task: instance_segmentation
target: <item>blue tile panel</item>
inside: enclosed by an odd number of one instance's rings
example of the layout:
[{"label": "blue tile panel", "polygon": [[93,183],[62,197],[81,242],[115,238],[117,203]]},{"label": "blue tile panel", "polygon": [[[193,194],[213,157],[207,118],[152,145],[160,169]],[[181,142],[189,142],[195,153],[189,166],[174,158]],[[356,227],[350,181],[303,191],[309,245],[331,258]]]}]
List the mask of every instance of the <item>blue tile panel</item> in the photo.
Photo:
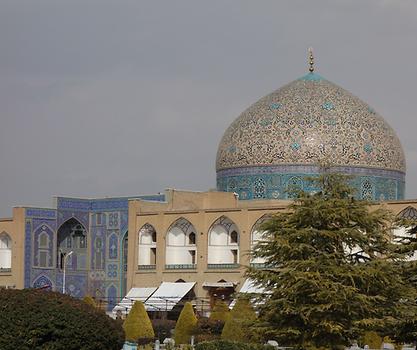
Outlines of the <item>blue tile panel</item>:
[{"label": "blue tile panel", "polygon": [[[78,220],[85,228],[87,236],[87,260],[81,261],[81,255],[73,254],[77,262],[67,266],[66,275],[66,292],[76,297],[82,297],[88,294],[107,301],[109,310],[124,295],[125,271],[123,263],[123,251],[120,246],[127,231],[128,225],[128,200],[134,198],[152,201],[165,201],[165,195],[157,195],[93,199],[85,199],[62,197],[57,197],[57,209],[31,208],[25,208],[24,288],[48,288],[62,292],[63,278],[62,270],[58,268],[57,237],[61,226],[71,218]],[[41,252],[46,255],[46,265],[41,267],[40,256]],[[40,246],[40,236],[47,237],[47,245]]]}]

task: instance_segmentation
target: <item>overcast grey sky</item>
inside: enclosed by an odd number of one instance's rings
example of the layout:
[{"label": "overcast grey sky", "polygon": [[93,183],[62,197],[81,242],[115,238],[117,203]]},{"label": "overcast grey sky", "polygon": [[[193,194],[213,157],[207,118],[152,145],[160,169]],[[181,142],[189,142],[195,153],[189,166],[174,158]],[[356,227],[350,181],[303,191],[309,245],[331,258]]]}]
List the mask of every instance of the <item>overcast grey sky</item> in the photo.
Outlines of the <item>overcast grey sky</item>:
[{"label": "overcast grey sky", "polygon": [[159,192],[169,187],[194,190],[205,190],[215,187],[215,157],[218,144],[225,129],[243,110],[262,96],[307,73],[307,47],[314,46],[317,72],[361,98],[375,108],[393,127],[402,141],[407,161],[407,198],[417,198],[417,141],[415,137],[417,92],[417,0],[335,0],[241,1],[221,0],[199,1],[49,0],[0,0],[0,216],[11,216],[11,207],[21,205],[51,206],[53,195],[93,197],[146,194]]}]

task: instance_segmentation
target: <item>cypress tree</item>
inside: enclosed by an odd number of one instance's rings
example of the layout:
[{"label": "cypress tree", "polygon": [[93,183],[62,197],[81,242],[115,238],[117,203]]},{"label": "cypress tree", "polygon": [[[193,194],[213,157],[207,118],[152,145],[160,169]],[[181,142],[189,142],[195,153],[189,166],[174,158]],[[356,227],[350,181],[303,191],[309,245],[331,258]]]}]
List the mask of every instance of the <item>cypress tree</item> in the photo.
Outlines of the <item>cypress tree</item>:
[{"label": "cypress tree", "polygon": [[229,319],[225,323],[221,336],[222,339],[241,342],[245,342],[250,340],[250,326],[252,322],[256,319],[256,314],[249,299],[240,297],[238,298],[236,303],[230,314]]},{"label": "cypress tree", "polygon": [[154,337],[154,331],[151,322],[143,304],[141,301],[136,301],[133,305],[128,315],[123,324],[123,327],[125,331],[126,340],[136,342],[141,339],[150,339]]},{"label": "cypress tree", "polygon": [[279,213],[263,225],[266,235],[265,240],[257,243],[252,256],[265,259],[267,269],[249,269],[247,275],[271,293],[260,309],[261,328],[266,339],[275,339],[281,344],[299,348],[320,347],[332,348],[349,344],[351,340],[356,339],[365,331],[378,329],[387,334],[389,330],[396,329],[403,319],[413,319],[417,313],[415,288],[405,280],[402,267],[406,257],[392,240],[392,215],[382,207],[369,207],[373,203],[355,199],[347,178],[338,174],[324,174],[312,180],[321,189],[315,193],[298,192],[296,198],[286,212]]},{"label": "cypress tree", "polygon": [[184,306],[177,321],[174,334],[175,344],[189,344],[192,335],[196,327],[197,323],[197,319],[194,312],[191,302],[187,302]]}]

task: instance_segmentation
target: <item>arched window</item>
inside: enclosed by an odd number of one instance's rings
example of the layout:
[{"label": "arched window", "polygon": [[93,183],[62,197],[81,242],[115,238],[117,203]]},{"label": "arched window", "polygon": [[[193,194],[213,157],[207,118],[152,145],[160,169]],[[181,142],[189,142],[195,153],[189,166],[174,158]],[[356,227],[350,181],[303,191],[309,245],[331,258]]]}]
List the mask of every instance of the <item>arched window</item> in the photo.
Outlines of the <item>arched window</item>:
[{"label": "arched window", "polygon": [[261,178],[259,178],[255,180],[253,186],[253,198],[255,199],[266,198],[266,185],[265,181]]},{"label": "arched window", "polygon": [[108,251],[109,260],[110,259],[117,259],[118,257],[118,237],[116,233],[114,231],[109,238]]},{"label": "arched window", "polygon": [[2,232],[0,235],[0,270],[11,270],[12,250],[12,241],[10,237],[6,232]]},{"label": "arched window", "polygon": [[374,197],[374,188],[373,184],[369,179],[365,179],[362,183],[361,186],[361,198],[365,200],[372,200]]},{"label": "arched window", "polygon": [[[74,270],[85,270],[87,267],[87,232],[84,226],[75,218],[71,218],[61,225],[57,233],[57,267],[63,270],[64,261],[66,265],[66,268]],[[98,268],[96,264],[96,248],[93,255],[93,264],[94,268]],[[104,260],[101,256],[100,258],[100,263]],[[67,255],[72,251],[71,255],[68,258]],[[105,251],[100,251],[103,256]]]},{"label": "arched window", "polygon": [[49,239],[48,235],[44,230],[39,236],[39,248],[48,248],[49,243]]},{"label": "arched window", "polygon": [[225,267],[228,265],[235,265],[239,263],[239,231],[235,223],[227,217],[222,216],[213,223],[208,234],[208,268],[218,268]]},{"label": "arched window", "polygon": [[397,218],[402,219],[410,220],[414,220],[417,221],[417,209],[411,206],[408,206],[408,207],[401,211],[397,216]]},{"label": "arched window", "polygon": [[32,245],[33,253],[33,266],[36,267],[49,268],[53,266],[53,239],[55,232],[46,224],[44,223],[34,229],[33,234],[33,247]]},{"label": "arched window", "polygon": [[156,251],[157,235],[155,230],[153,226],[147,223],[140,229],[138,235],[139,235],[138,240],[139,243],[138,248],[138,267],[146,269],[151,268],[155,268],[156,262],[156,256],[157,252]]},{"label": "arched window", "polygon": [[[257,220],[253,226],[251,232],[251,251],[257,243],[262,240],[264,233],[264,232],[261,227],[267,220],[271,219],[272,215],[266,214]],[[260,265],[265,263],[264,259],[260,258],[251,258],[251,261],[250,261],[252,265]]]},{"label": "arched window", "polygon": [[196,260],[196,231],[193,225],[186,218],[179,218],[168,229],[166,237],[166,269],[174,269],[195,268]]},{"label": "arched window", "polygon": [[300,177],[296,176],[292,176],[292,177],[288,179],[287,184],[287,197],[290,198],[295,198],[297,194],[298,191],[303,190],[303,181]]}]

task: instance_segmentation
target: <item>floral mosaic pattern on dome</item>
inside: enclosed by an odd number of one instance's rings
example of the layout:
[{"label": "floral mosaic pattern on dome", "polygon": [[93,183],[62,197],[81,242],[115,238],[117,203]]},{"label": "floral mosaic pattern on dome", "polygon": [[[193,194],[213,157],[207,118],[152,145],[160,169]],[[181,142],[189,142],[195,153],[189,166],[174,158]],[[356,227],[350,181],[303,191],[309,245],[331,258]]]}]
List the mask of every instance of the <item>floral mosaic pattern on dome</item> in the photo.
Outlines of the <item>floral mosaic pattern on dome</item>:
[{"label": "floral mosaic pattern on dome", "polygon": [[246,110],[234,121],[226,131],[219,145],[216,164],[216,170],[253,166],[262,166],[288,164],[328,164],[332,166],[342,166],[365,167],[394,170],[405,172],[405,158],[399,139],[387,122],[365,103],[345,90],[322,78],[313,79],[316,74],[311,73],[300,79],[290,83],[261,99]]}]

